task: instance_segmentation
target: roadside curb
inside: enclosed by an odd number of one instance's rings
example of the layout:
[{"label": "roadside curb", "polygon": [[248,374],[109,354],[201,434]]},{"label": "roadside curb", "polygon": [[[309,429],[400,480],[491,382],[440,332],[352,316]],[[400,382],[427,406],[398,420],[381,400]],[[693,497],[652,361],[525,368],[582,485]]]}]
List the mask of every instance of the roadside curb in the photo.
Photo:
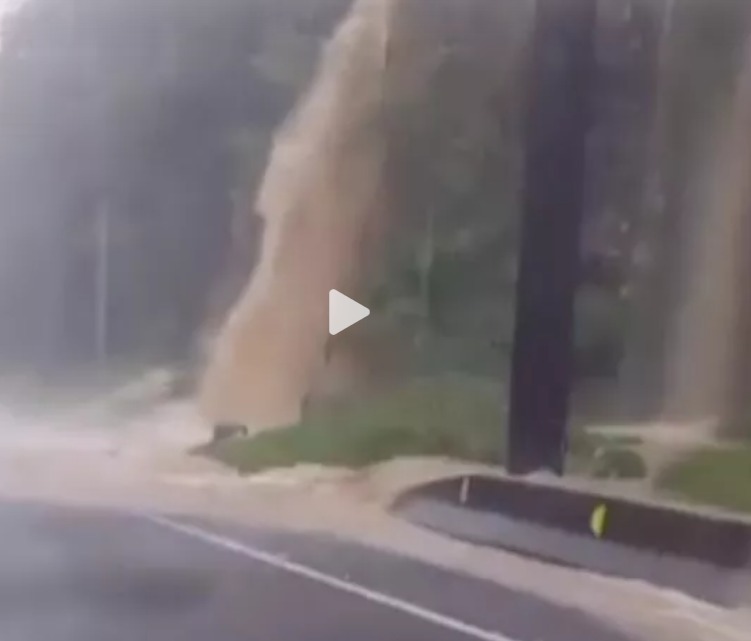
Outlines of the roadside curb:
[{"label": "roadside curb", "polygon": [[[478,475],[466,475],[429,483],[407,490],[392,504],[392,511],[412,523],[467,542],[501,548],[551,562],[624,578],[643,580],[725,606],[734,606],[751,602],[751,524],[728,517],[716,517],[684,510],[535,482]],[[592,528],[595,511],[602,519],[599,539]]]}]

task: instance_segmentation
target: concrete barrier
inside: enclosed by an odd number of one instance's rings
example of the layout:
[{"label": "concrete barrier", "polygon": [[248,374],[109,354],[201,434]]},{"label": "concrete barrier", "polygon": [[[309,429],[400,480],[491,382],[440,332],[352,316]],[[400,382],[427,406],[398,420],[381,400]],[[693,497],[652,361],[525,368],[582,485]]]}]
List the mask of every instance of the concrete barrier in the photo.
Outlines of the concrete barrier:
[{"label": "concrete barrier", "polygon": [[[474,543],[495,546],[549,561],[611,575],[643,580],[724,605],[751,604],[751,523],[729,517],[712,515],[569,488],[528,481],[482,476],[463,476],[422,485],[406,492],[395,501],[393,511],[414,523]],[[595,510],[600,513],[602,530],[599,536],[592,527]]]}]

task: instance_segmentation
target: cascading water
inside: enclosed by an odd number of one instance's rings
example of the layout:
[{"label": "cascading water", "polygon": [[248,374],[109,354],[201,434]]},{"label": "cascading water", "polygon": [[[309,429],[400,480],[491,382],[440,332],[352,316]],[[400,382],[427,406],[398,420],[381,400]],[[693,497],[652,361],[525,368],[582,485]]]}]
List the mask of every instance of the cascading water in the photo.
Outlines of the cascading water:
[{"label": "cascading water", "polygon": [[751,392],[751,381],[738,379],[749,373],[749,357],[744,346],[750,341],[748,310],[751,291],[748,282],[751,271],[751,263],[748,259],[751,236],[751,47],[747,47],[741,79],[731,109],[720,134],[721,141],[717,153],[709,157],[712,162],[705,206],[697,218],[688,243],[685,303],[677,314],[672,347],[665,413],[672,418],[714,422],[736,411],[739,383]]},{"label": "cascading water", "polygon": [[332,287],[353,295],[358,285],[364,246],[368,246],[384,207],[383,176],[385,137],[379,128],[392,3],[388,0],[357,0],[325,50],[316,78],[308,93],[278,133],[257,201],[257,212],[266,221],[260,262],[248,287],[234,307],[213,348],[202,391],[203,413],[213,422],[235,422],[257,429],[299,421],[303,405],[323,365],[327,339],[327,294]]}]

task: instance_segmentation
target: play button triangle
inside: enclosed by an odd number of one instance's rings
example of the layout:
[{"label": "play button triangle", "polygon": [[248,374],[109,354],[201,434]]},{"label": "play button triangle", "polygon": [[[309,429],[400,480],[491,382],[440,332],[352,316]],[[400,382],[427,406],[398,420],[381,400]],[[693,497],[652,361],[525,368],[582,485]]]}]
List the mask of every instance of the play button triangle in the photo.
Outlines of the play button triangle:
[{"label": "play button triangle", "polygon": [[332,289],[329,293],[329,333],[333,336],[355,324],[370,315],[370,310],[356,301],[336,290]]}]

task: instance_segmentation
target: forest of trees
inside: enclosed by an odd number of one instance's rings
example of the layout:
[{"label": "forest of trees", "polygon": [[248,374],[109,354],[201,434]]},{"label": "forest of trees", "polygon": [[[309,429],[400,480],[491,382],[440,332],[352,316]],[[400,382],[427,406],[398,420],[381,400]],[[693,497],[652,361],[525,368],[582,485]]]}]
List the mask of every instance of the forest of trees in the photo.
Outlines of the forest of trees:
[{"label": "forest of trees", "polygon": [[[189,354],[204,327],[225,310],[250,273],[262,230],[251,214],[253,199],[273,134],[309,82],[320,47],[350,3],[346,0],[28,0],[3,22],[0,56],[0,359],[4,370],[18,368],[47,373],[95,362],[102,345],[97,330],[97,289],[101,279],[102,243],[106,242],[107,333],[105,346],[108,358],[180,359]],[[399,29],[390,52],[384,103],[388,120],[394,232],[371,303],[401,308],[422,354],[438,366],[494,373],[504,367],[512,325],[525,57],[532,3],[515,2],[405,0],[397,4]],[[584,274],[577,341],[581,374],[633,381],[625,400],[631,412],[653,412],[659,393],[672,292],[681,272],[680,235],[686,224],[686,201],[714,123],[727,109],[749,20],[744,0],[600,0],[596,123],[592,135]]]},{"label": "forest of trees", "polygon": [[100,226],[105,215],[108,222],[108,355],[139,355],[168,360],[185,353],[207,314],[210,292],[227,266],[235,209],[248,206],[253,178],[263,166],[270,135],[289,110],[311,72],[318,49],[345,6],[341,0],[288,0],[283,7],[271,0],[223,0],[208,2],[164,0],[31,0],[4,21],[0,57],[0,199],[2,206],[0,293],[0,350],[4,362],[45,369],[90,361],[97,357],[96,300]]}]

